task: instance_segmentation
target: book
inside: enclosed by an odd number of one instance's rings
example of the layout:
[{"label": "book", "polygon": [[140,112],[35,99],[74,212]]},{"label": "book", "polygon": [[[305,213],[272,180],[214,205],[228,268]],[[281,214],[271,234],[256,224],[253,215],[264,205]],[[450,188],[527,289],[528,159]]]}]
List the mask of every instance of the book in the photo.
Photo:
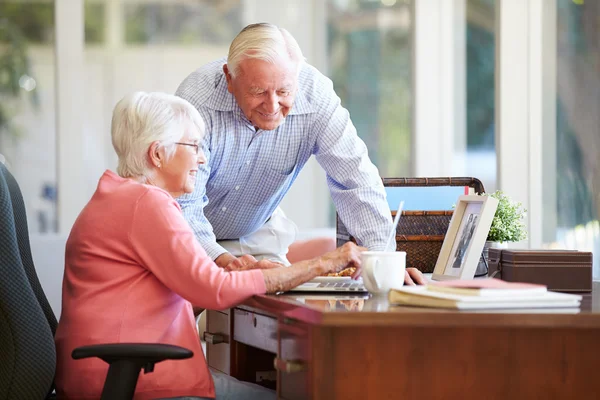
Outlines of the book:
[{"label": "book", "polygon": [[527,283],[509,282],[493,278],[484,278],[486,279],[453,280],[438,282],[432,282],[427,285],[427,289],[434,292],[449,293],[468,296],[499,297],[526,296],[529,295],[538,295],[547,292],[547,287],[544,285]]},{"label": "book", "polygon": [[534,293],[527,293],[523,295],[514,294],[506,297],[490,296],[465,295],[453,293],[447,293],[431,290],[430,285],[423,286],[408,286],[398,289],[391,290],[389,294],[389,303],[396,305],[418,306],[425,307],[464,310],[503,309],[519,309],[579,307],[582,297],[578,295],[545,291]]}]

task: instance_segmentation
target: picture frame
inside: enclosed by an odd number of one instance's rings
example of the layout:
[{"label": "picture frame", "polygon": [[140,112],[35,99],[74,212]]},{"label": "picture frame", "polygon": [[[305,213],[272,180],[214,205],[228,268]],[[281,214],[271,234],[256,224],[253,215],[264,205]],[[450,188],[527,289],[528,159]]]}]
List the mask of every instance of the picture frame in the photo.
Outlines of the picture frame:
[{"label": "picture frame", "polygon": [[488,234],[498,205],[498,200],[490,196],[468,195],[459,196],[432,275],[432,280],[473,279]]}]

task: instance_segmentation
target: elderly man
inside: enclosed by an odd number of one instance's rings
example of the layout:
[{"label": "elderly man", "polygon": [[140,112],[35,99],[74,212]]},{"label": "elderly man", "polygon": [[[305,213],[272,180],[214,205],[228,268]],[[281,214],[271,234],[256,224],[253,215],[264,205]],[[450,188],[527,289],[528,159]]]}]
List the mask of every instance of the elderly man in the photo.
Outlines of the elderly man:
[{"label": "elderly man", "polygon": [[[187,100],[197,108],[207,124],[207,135],[202,148],[209,162],[199,169],[195,193],[179,199],[185,216],[203,247],[219,266],[233,270],[250,268],[259,258],[287,264],[286,254],[297,229],[278,206],[306,162],[313,154],[326,172],[329,189],[338,213],[350,232],[357,238],[358,243],[372,250],[384,250],[386,238],[393,227],[384,189],[377,169],[370,160],[364,142],[359,138],[346,110],[341,105],[330,80],[306,62],[296,41],[287,31],[271,24],[262,23],[246,26],[232,42],[227,59],[221,59],[201,67],[186,78],[175,94]],[[424,281],[418,270],[410,269],[406,276],[407,283]]]}]

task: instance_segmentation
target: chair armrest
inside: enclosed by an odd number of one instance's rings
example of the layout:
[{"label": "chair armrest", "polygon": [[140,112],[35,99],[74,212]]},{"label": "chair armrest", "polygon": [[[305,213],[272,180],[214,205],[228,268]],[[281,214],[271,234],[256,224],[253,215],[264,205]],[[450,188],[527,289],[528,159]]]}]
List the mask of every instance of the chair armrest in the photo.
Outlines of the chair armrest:
[{"label": "chair armrest", "polygon": [[146,373],[153,372],[155,363],[167,360],[176,360],[187,359],[193,357],[193,352],[185,348],[173,345],[149,343],[112,343],[78,347],[72,351],[72,358],[76,360],[93,357],[97,357],[108,363],[109,367],[102,394],[101,400],[130,400],[133,396],[141,368]]},{"label": "chair armrest", "polygon": [[96,357],[100,358],[109,364],[115,361],[124,360],[133,360],[140,361],[144,363],[154,363],[166,360],[186,359],[193,357],[193,352],[185,348],[173,345],[149,343],[115,343],[111,344],[104,344],[84,346],[74,349],[72,353],[72,358],[77,360],[92,357]]}]

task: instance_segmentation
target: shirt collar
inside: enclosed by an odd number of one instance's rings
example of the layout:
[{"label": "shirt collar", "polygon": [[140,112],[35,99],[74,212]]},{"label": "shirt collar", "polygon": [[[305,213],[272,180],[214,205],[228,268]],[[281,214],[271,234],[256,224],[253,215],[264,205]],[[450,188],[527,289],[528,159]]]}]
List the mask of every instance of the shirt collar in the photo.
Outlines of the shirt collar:
[{"label": "shirt collar", "polygon": [[[227,82],[224,74],[222,71],[217,74],[215,81],[215,89],[204,105],[209,108],[219,111],[236,111],[240,110],[234,96],[227,90]],[[296,115],[309,114],[315,112],[314,108],[307,98],[300,85],[292,109],[288,115]]]}]

